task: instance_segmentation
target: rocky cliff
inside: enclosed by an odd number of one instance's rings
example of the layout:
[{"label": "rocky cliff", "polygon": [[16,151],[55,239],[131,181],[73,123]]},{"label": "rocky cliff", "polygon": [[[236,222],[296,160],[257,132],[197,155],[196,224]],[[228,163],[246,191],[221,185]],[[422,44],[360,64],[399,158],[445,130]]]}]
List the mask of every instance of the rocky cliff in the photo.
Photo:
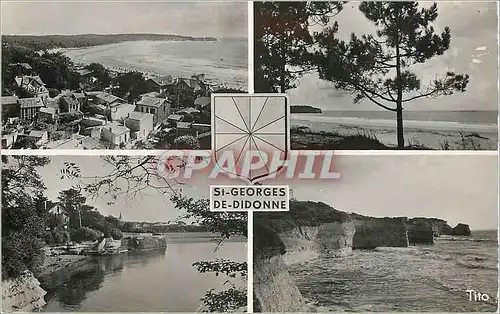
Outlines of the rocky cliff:
[{"label": "rocky cliff", "polygon": [[306,306],[303,298],[295,283],[290,275],[283,259],[283,255],[286,253],[285,246],[279,237],[277,233],[266,224],[254,223],[254,251],[253,274],[254,312],[298,312],[306,310]]},{"label": "rocky cliff", "polygon": [[355,232],[354,225],[351,219],[346,213],[338,211],[323,203],[292,201],[290,205],[290,212],[259,213],[254,216],[254,290],[255,298],[254,311],[269,312],[286,312],[309,311],[313,310],[306,305],[302,296],[286,267],[287,264],[319,256],[333,257],[347,255],[352,252],[352,240]]},{"label": "rocky cliff", "polygon": [[425,221],[421,220],[411,220],[407,222],[409,242],[411,244],[434,244],[434,237],[437,233],[435,226]]},{"label": "rocky cliff", "polygon": [[351,217],[354,222],[355,228],[355,232],[353,242],[353,249],[372,249],[378,247],[406,247],[409,245],[407,228],[406,223],[407,219],[406,217],[386,218],[377,218],[364,216],[357,214],[350,214]]},{"label": "rocky cliff", "polygon": [[449,225],[448,222],[442,219],[434,218],[416,217],[418,218],[413,218],[408,221],[410,225],[415,224],[419,225],[428,224],[432,229],[435,237],[438,237],[442,235],[455,235],[470,236],[471,233],[469,225],[460,223],[454,228]]},{"label": "rocky cliff", "polygon": [[326,204],[319,202],[299,202],[295,201],[290,203],[290,211],[279,213],[259,213],[256,217],[256,223],[266,227],[276,233],[281,242],[284,246],[285,251],[284,258],[287,263],[313,258],[320,256],[334,257],[345,256],[352,253],[352,242],[355,231],[354,225],[349,216],[345,213],[334,209]]},{"label": "rocky cliff", "polygon": [[35,278],[31,272],[27,272],[24,274],[15,278],[2,281],[2,312],[33,312],[40,311],[46,304],[44,297],[46,293],[40,286],[40,282]]}]

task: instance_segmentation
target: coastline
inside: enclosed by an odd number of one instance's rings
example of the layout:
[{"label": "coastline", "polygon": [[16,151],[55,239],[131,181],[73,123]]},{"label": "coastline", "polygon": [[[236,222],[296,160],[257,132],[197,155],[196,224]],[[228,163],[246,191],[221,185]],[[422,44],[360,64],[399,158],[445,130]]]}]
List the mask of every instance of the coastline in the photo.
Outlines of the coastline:
[{"label": "coastline", "polygon": [[[198,56],[184,56],[180,52],[184,48],[174,48],[179,50],[167,51],[161,52],[157,45],[164,45],[177,44],[195,46],[190,48],[191,51],[198,51],[197,47],[203,43],[225,45],[225,40],[219,40],[215,42],[205,41],[165,41],[137,40],[84,47],[66,48],[57,48],[50,51],[55,52],[60,52],[71,59],[77,65],[87,65],[91,63],[100,63],[109,70],[116,73],[123,73],[134,71],[142,73],[148,77],[172,76],[177,77],[190,77],[195,74],[204,73],[208,83],[212,85],[247,90],[248,84],[247,69],[240,68],[237,64],[226,61],[222,57],[214,60],[214,53],[219,50],[212,51],[209,49],[212,59],[202,54]],[[217,49],[228,49],[222,46]],[[235,56],[229,56],[229,60]]]},{"label": "coastline", "polygon": [[[461,149],[466,150],[497,150],[498,130],[497,125],[479,124],[467,124],[452,122],[404,120],[403,125],[406,144],[412,146],[422,146],[428,149],[447,150]],[[311,134],[319,135],[314,140],[321,142],[320,136],[325,141],[340,141],[343,136],[357,135],[362,134],[377,140],[388,147],[397,147],[396,121],[377,119],[369,119],[346,117],[326,117],[318,115],[300,115],[291,115],[291,127],[306,127]],[[308,140],[300,137],[295,144],[299,146],[307,146]],[[337,133],[337,138],[323,134],[325,132]],[[339,149],[349,149],[349,147],[343,148]]]}]

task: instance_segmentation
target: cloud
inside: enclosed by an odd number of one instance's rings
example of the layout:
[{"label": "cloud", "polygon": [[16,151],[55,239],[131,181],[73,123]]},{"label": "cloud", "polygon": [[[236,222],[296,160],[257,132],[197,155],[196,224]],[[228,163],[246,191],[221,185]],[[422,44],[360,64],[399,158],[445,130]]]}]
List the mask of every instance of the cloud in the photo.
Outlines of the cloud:
[{"label": "cloud", "polygon": [[[437,56],[425,63],[411,68],[422,80],[423,85],[442,75],[447,71],[454,71],[458,73],[466,73],[470,75],[470,82],[466,92],[435,99],[421,99],[407,103],[405,110],[497,110],[497,99],[498,95],[497,84],[498,55],[497,42],[497,14],[496,3],[490,2],[442,2],[438,4],[438,15],[435,25],[436,31],[440,32],[448,25],[451,29],[452,36],[450,49],[442,56]],[[383,110],[368,101],[364,101],[358,104],[352,104],[352,96],[336,97],[339,93],[334,91],[330,83],[321,81],[314,75],[309,75],[300,80],[298,89],[290,91],[291,101],[295,103],[315,105],[326,110]],[[334,19],[339,22],[339,37],[347,39],[350,34],[374,33],[374,26],[362,14],[358,9],[358,3],[354,2],[347,4],[345,9]],[[421,5],[428,6],[429,2]]]}]

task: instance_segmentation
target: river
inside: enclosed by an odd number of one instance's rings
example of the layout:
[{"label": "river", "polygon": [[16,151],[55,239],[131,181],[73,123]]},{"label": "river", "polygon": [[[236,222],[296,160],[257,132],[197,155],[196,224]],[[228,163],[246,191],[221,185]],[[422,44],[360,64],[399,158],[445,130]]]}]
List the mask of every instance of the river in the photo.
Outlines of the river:
[{"label": "river", "polygon": [[[52,287],[46,289],[48,293],[45,297],[47,304],[44,310],[48,312],[63,312],[72,311],[95,312],[193,312],[198,310],[202,304],[200,300],[207,290],[214,288],[218,290],[224,290],[230,287],[222,284],[229,278],[222,276],[217,277],[213,274],[200,274],[192,265],[195,261],[210,260],[217,258],[225,258],[237,261],[246,261],[247,253],[246,242],[242,241],[226,242],[214,253],[215,245],[206,234],[198,233],[185,233],[181,234],[167,234],[167,252],[154,252],[135,254],[123,254],[97,258],[69,273],[59,273],[52,276]],[[237,284],[245,285],[244,281],[236,279]]]}]

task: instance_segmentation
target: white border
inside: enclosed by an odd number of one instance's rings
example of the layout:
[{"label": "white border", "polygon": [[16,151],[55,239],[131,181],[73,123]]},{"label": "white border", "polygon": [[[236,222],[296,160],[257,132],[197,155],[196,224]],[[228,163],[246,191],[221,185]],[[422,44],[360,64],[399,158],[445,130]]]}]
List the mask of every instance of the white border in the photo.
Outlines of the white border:
[{"label": "white border", "polygon": [[[253,212],[286,212],[290,209],[289,205],[290,197],[290,189],[288,185],[261,185],[255,186],[233,185],[209,185],[210,193],[209,197],[210,201],[210,212],[246,212],[248,213]],[[250,209],[244,210],[222,209],[217,209],[217,210],[213,208],[213,192],[215,188],[230,189],[235,188],[239,189],[243,188],[244,189],[255,188],[259,189],[270,188],[286,188],[286,195],[284,196],[287,200],[287,204],[285,209]],[[232,196],[231,194],[227,196]]]}]

